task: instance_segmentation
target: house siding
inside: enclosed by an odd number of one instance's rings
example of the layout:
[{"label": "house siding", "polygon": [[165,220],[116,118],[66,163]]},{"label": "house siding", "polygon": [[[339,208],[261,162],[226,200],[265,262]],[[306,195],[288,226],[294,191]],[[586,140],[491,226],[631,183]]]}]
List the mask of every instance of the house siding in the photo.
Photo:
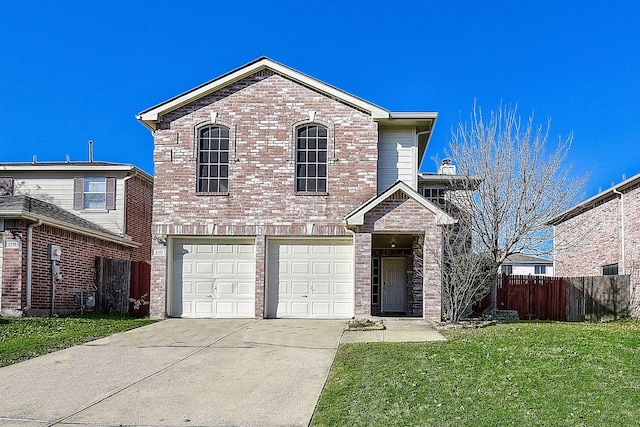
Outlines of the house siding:
[{"label": "house siding", "polygon": [[[154,151],[155,175],[153,217],[153,234],[158,237],[153,249],[151,314],[157,317],[164,316],[166,300],[166,249],[161,242],[166,235],[256,236],[256,317],[264,316],[264,243],[266,236],[348,236],[343,224],[343,217],[376,194],[378,125],[369,115],[299,84],[268,70],[264,70],[167,114],[154,134],[155,146]],[[329,134],[328,190],[324,195],[303,195],[295,193],[295,126],[309,122],[309,111],[315,112],[314,122],[326,126]],[[216,123],[228,127],[231,135],[230,148],[232,159],[229,166],[229,191],[227,195],[206,195],[196,193],[197,131],[200,126],[211,123],[212,112],[216,114]]]}]

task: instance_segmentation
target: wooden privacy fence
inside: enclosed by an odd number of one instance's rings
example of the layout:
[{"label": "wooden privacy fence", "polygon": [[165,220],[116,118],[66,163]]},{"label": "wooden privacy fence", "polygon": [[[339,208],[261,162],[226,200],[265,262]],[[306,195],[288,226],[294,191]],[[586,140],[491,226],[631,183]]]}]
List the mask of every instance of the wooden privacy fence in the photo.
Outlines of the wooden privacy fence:
[{"label": "wooden privacy fence", "polygon": [[134,262],[127,260],[96,257],[95,262],[96,311],[103,313],[111,313],[128,314],[135,317],[143,317],[149,315],[150,266],[149,262]]},{"label": "wooden privacy fence", "polygon": [[[606,318],[626,317],[629,313],[630,287],[630,276],[600,276],[569,278],[542,276],[533,276],[503,275],[499,280],[497,291],[497,310],[517,310],[520,320],[547,320],[570,321],[599,320]],[[491,296],[487,296],[473,306],[474,312],[481,313],[490,306]]]}]

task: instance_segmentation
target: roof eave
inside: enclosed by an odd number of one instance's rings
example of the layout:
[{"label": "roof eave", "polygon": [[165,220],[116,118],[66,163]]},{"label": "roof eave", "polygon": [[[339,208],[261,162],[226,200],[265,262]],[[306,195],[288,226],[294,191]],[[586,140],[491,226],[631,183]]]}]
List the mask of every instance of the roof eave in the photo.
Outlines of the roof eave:
[{"label": "roof eave", "polygon": [[189,103],[264,69],[268,68],[304,85],[310,86],[316,90],[367,112],[375,119],[382,119],[389,118],[390,112],[382,108],[293,69],[265,57],[261,57],[255,61],[234,70],[228,73],[146,110],[135,117],[148,128],[153,131],[157,129],[157,122],[164,115]]}]

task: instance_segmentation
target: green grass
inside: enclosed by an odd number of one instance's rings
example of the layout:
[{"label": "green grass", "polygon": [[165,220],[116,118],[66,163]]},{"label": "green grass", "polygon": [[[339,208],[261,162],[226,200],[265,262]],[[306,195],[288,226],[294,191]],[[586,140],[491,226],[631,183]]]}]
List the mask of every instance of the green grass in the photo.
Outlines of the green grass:
[{"label": "green grass", "polygon": [[0,367],[16,363],[34,357],[76,345],[84,343],[119,332],[139,327],[151,323],[150,319],[137,319],[116,315],[88,315],[80,317],[76,316],[43,318],[0,318]]},{"label": "green grass", "polygon": [[341,345],[312,421],[313,426],[459,426],[623,426],[640,424],[640,321],[626,320],[606,324],[525,322],[499,325],[482,329],[453,331],[444,333],[449,341],[428,343],[378,343]]}]

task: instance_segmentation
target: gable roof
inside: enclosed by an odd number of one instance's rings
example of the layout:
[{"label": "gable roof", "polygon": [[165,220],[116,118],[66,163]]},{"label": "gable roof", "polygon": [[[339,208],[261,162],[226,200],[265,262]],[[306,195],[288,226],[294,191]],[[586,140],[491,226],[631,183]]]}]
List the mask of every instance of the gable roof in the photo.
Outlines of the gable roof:
[{"label": "gable roof", "polygon": [[549,265],[553,265],[553,261],[543,258],[527,254],[517,253],[508,256],[503,263],[503,265],[513,265],[517,264],[534,265],[543,265],[541,264]]},{"label": "gable roof", "polygon": [[623,181],[619,184],[615,185],[578,204],[553,218],[548,223],[548,225],[554,226],[562,223],[568,220],[608,201],[615,198],[620,197],[620,193],[624,193],[640,186],[640,174],[637,174],[632,177]]},{"label": "gable roof", "polygon": [[115,242],[130,247],[140,247],[139,243],[131,241],[111,232],[92,222],[78,216],[56,205],[24,195],[17,195],[13,196],[0,196],[0,217],[9,218],[20,218],[35,221],[41,221],[45,224],[75,232],[80,234],[93,236],[101,239]]},{"label": "gable roof", "polygon": [[219,90],[248,76],[265,69],[269,69],[297,83],[310,88],[327,96],[366,112],[376,119],[415,120],[428,120],[435,121],[437,113],[428,112],[422,113],[418,112],[410,113],[403,112],[393,113],[385,109],[300,72],[272,60],[264,56],[217,78],[139,113],[136,118],[148,128],[153,131],[157,128],[157,122],[164,115],[196,100]]},{"label": "gable roof", "polygon": [[358,208],[347,215],[344,221],[347,228],[364,224],[365,215],[397,191],[401,191],[424,207],[436,216],[436,225],[449,225],[454,224],[458,221],[449,215],[430,201],[423,197],[405,183],[401,181],[398,181],[382,193],[366,202]]}]

